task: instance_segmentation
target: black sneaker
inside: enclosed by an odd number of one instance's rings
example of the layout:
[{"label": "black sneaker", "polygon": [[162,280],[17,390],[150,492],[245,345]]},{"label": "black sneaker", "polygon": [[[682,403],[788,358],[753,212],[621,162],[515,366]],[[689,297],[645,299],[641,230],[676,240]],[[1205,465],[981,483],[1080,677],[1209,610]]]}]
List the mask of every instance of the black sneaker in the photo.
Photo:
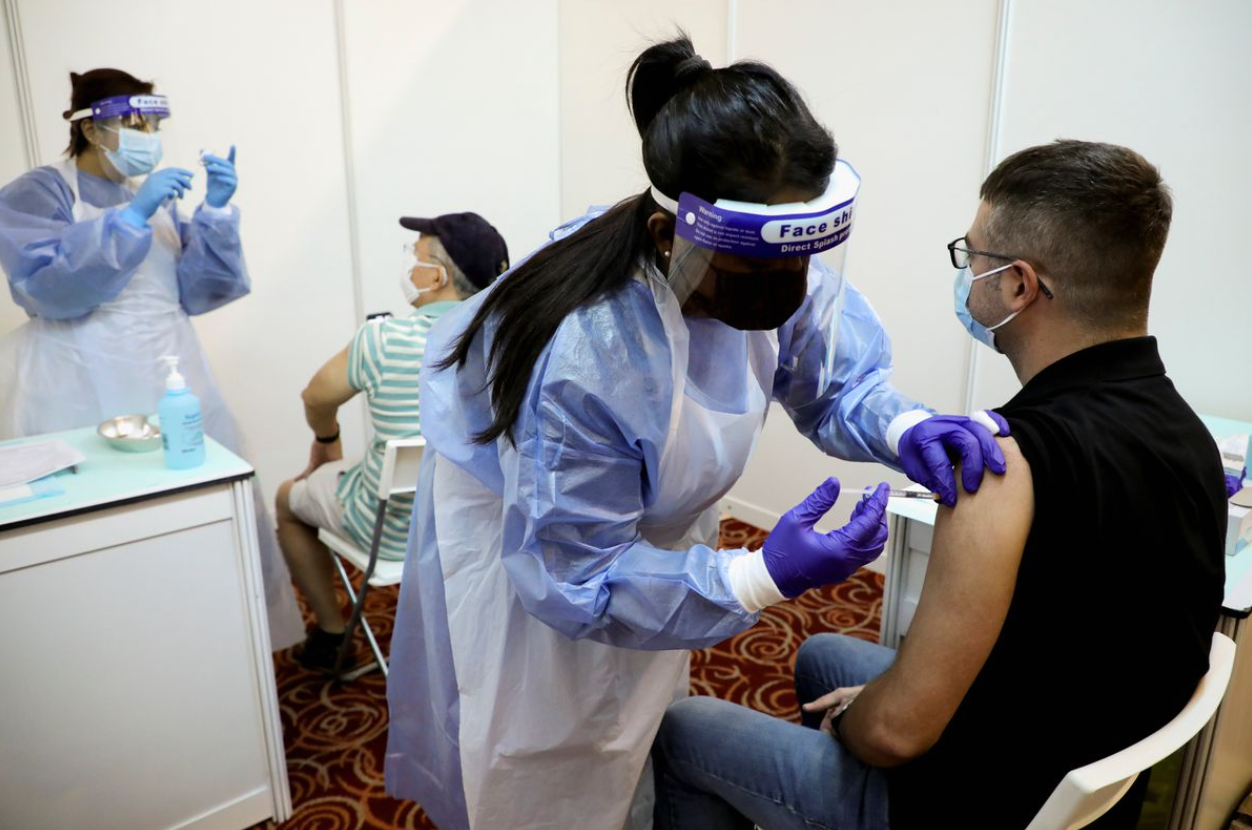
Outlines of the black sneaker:
[{"label": "black sneaker", "polygon": [[[344,639],[344,633],[330,633],[315,625],[310,628],[305,642],[293,648],[293,656],[297,663],[307,670],[330,674],[334,672],[338,650]],[[346,656],[341,671],[347,671],[355,667],[355,654],[350,650]]]}]

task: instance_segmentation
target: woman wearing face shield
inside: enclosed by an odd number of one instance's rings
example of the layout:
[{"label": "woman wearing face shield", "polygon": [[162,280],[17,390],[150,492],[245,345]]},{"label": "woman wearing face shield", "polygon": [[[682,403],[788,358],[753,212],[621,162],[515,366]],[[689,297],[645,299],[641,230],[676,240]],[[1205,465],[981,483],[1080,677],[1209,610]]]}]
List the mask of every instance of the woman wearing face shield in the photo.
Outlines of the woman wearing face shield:
[{"label": "woman wearing face shield", "polygon": [[[177,167],[155,169],[162,159],[160,126],[170,112],[166,97],[154,93],[153,85],[116,69],[71,73],[70,142],[62,162],[33,169],[0,190],[0,259],[13,299],[31,318],[0,343],[0,440],[90,426],[117,415],[155,412],[167,371],[159,359],[165,355],[179,355],[179,369],[201,401],[204,432],[234,451],[241,450],[236,426],[222,399],[189,317],[214,310],[250,292],[250,282],[240,243],[238,209],[229,203],[237,185],[233,147],[227,158],[205,155],[207,186],[204,200],[189,220],[180,216],[175,205],[191,190],[192,172]],[[256,501],[273,647],[287,647],[304,636],[298,609],[262,498]]]},{"label": "woman wearing face shield", "polygon": [[889,386],[889,343],[870,305],[839,273],[807,252],[836,249],[847,234],[858,181],[793,87],[766,65],[745,62],[715,71],[684,37],[646,49],[627,75],[628,100],[641,136],[650,190],[555,230],[551,243],[435,325],[421,382],[422,430],[427,439],[393,641],[386,779],[391,794],[416,800],[442,829],[575,827],[591,830],[651,826],[649,748],[667,704],[687,692],[688,649],[714,644],[755,624],[761,608],[845,577],[881,552],[885,539],[885,485],[858,505],[849,524],[827,535],[812,529],[839,495],[833,478],[778,523],[762,551],[718,550],[717,502],[742,474],[773,399],[819,448],[841,458],[886,463],[955,498],[950,450],[963,454],[966,489],[975,489],[985,466],[1004,471],[990,431],[964,418],[938,418]]}]

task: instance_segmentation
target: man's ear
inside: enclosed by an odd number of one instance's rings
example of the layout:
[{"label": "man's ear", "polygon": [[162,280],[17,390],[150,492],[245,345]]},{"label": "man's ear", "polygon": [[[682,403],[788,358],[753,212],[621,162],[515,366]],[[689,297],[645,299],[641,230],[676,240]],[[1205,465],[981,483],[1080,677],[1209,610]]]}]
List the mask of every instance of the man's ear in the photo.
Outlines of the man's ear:
[{"label": "man's ear", "polygon": [[1013,284],[1012,295],[1010,303],[1013,310],[1018,310],[1033,302],[1040,293],[1040,284],[1037,271],[1030,263],[1023,260],[1016,260],[1014,264],[1013,271],[1017,277]]}]

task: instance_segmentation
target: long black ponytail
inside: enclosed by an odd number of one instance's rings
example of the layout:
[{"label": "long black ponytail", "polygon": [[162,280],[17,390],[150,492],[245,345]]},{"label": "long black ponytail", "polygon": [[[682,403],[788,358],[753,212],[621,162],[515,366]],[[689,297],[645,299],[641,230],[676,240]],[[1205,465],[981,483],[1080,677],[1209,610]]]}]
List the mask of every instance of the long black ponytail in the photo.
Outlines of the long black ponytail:
[{"label": "long black ponytail", "polygon": [[[652,184],[672,199],[687,191],[710,201],[720,198],[764,202],[784,187],[795,186],[819,192],[827,185],[838,152],[831,134],[814,118],[796,90],[772,68],[757,62],[740,62],[717,71],[696,54],[689,38],[681,32],[679,38],[649,47],[631,64],[626,83],[627,102],[643,142],[644,167]],[[627,285],[643,261],[657,254],[647,220],[660,209],[648,190],[618,203],[571,235],[540,249],[495,287],[447,354],[435,366],[440,369],[465,366],[473,342],[489,318],[498,320],[488,359],[488,379],[494,416],[490,426],[473,437],[477,443],[489,443],[504,435],[510,439],[537,360],[563,320],[573,311]]]}]

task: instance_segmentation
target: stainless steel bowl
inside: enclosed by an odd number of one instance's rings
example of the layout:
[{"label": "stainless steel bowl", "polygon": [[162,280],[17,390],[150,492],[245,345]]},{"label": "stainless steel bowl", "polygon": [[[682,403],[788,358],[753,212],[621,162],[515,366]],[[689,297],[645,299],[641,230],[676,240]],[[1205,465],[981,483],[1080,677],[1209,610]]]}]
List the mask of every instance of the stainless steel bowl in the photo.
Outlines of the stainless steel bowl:
[{"label": "stainless steel bowl", "polygon": [[120,416],[102,422],[98,427],[98,434],[116,449],[129,452],[145,452],[155,450],[161,447],[161,434],[158,426],[149,422],[147,416],[137,414]]}]

